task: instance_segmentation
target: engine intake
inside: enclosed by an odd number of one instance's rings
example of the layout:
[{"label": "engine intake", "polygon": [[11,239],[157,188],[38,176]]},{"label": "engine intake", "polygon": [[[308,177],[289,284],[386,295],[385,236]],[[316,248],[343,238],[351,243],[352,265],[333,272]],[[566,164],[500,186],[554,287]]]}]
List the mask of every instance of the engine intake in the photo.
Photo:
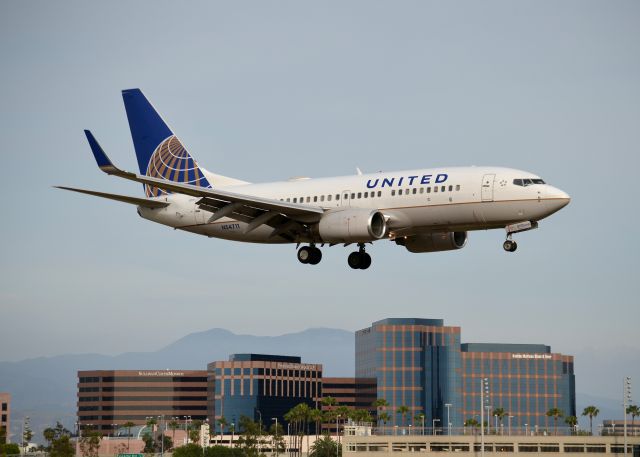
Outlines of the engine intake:
[{"label": "engine intake", "polygon": [[422,234],[399,238],[395,239],[396,244],[404,246],[409,252],[416,253],[436,252],[461,249],[466,246],[468,237],[466,232],[438,232],[436,233]]},{"label": "engine intake", "polygon": [[324,242],[335,243],[356,243],[372,241],[380,239],[385,236],[387,231],[386,222],[383,214],[376,210],[352,208],[348,209],[332,211],[324,214],[319,223],[313,227],[314,234]]}]

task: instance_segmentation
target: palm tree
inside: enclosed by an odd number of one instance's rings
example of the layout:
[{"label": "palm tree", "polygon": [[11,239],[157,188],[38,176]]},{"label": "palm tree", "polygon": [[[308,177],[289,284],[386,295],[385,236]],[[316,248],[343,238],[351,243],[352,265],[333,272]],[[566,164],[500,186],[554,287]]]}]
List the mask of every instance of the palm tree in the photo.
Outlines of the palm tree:
[{"label": "palm tree", "polygon": [[554,425],[555,433],[557,436],[557,422],[558,418],[563,417],[564,413],[559,409],[555,407],[550,409],[546,412],[546,416],[554,419]]},{"label": "palm tree", "polygon": [[627,407],[626,412],[627,414],[631,415],[632,419],[632,429],[635,437],[635,427],[634,423],[635,421],[635,417],[640,416],[640,407],[636,405],[631,405]]},{"label": "palm tree", "polygon": [[[505,410],[501,407],[493,410],[493,416],[495,416],[497,417],[500,424],[501,427],[502,425],[503,418],[507,415],[506,414]],[[497,434],[497,429],[496,432]]]},{"label": "palm tree", "polygon": [[406,418],[407,413],[410,411],[408,406],[404,405],[400,405],[402,406],[399,406],[396,412],[402,415],[402,424],[403,428],[405,426]]},{"label": "palm tree", "polygon": [[313,409],[309,411],[309,420],[315,424],[315,432],[316,440],[318,439],[320,432],[320,425],[322,421],[323,417],[322,411],[316,408]]},{"label": "palm tree", "polygon": [[418,421],[419,425],[420,423],[422,428],[422,433],[420,434],[424,435],[425,434],[424,425],[425,414],[423,413],[419,413],[414,417],[414,421]]},{"label": "palm tree", "polygon": [[379,421],[380,413],[381,415],[383,409],[389,406],[389,405],[388,401],[384,398],[377,398],[372,404],[376,409],[376,422],[379,427]]},{"label": "palm tree", "polygon": [[330,396],[326,396],[328,397],[323,397],[321,401],[322,405],[330,407],[334,406],[337,404],[337,400],[334,398]]},{"label": "palm tree", "polygon": [[135,423],[129,421],[123,424],[123,425],[127,430],[127,451],[131,450],[130,449],[130,442],[131,432],[131,428],[135,426]]},{"label": "palm tree", "polygon": [[576,416],[568,416],[566,417],[565,418],[565,423],[571,428],[572,432],[572,435],[575,431],[575,427],[577,426],[578,421]]},{"label": "palm tree", "polygon": [[179,424],[177,420],[173,419],[168,424],[169,427],[172,431],[172,442],[175,443],[175,431],[179,428]]},{"label": "palm tree", "polygon": [[472,427],[474,431],[474,433],[477,432],[477,427],[479,426],[479,422],[474,418],[470,418],[466,420],[465,420],[463,425],[465,428],[465,433],[466,431],[466,427]]},{"label": "palm tree", "polygon": [[592,421],[593,417],[596,417],[599,413],[599,409],[595,406],[591,405],[584,408],[583,413],[582,411],[582,416],[588,416],[590,420],[590,434],[593,435],[592,428]]},{"label": "palm tree", "polygon": [[224,429],[228,426],[228,422],[224,416],[221,416],[219,420],[218,418],[218,423],[220,427],[221,431],[221,436],[225,435],[224,434]]},{"label": "palm tree", "polygon": [[379,422],[380,420],[383,424],[383,427],[387,425],[385,424],[390,421],[391,417],[390,416],[387,412],[383,412],[378,416]]}]

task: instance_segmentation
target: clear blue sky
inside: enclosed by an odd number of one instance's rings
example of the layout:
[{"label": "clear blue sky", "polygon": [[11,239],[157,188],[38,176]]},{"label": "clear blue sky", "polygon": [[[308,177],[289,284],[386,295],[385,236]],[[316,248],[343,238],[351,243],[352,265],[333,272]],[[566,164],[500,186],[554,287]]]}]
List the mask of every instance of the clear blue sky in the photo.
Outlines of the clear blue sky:
[{"label": "clear blue sky", "polygon": [[[0,130],[4,168],[0,197],[2,205],[0,280],[0,361],[71,352],[117,352],[156,349],[189,332],[220,326],[241,333],[273,335],[320,325],[354,330],[389,316],[432,317],[463,327],[463,341],[549,343],[555,351],[578,355],[577,363],[607,361],[607,372],[580,373],[577,389],[617,397],[622,375],[633,374],[640,383],[640,364],[627,366],[640,355],[638,251],[638,184],[640,124],[640,2],[634,1],[374,2],[161,2],[1,2],[0,7]],[[276,180],[298,175],[323,176],[353,173],[356,166],[366,171],[461,165],[503,165],[532,171],[573,196],[572,204],[531,232],[518,236],[519,250],[513,256],[502,252],[503,231],[471,233],[469,247],[454,253],[413,255],[387,241],[371,248],[374,264],[367,272],[352,272],[345,263],[349,248],[326,248],[323,263],[314,268],[298,264],[293,246],[242,245],[178,232],[140,219],[131,206],[51,189],[52,185],[63,184],[142,196],[141,187],[98,172],[81,130],[90,127],[115,161],[126,169],[137,169],[120,90],[141,87],[201,164],[212,171],[256,182]]]}]

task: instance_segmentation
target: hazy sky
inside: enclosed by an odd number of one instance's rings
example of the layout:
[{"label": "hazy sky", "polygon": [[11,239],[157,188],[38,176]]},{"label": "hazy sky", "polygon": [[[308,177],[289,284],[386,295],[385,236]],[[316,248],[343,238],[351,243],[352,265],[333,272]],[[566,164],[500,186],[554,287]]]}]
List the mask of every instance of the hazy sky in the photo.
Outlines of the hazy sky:
[{"label": "hazy sky", "polygon": [[[239,333],[274,335],[321,325],[355,330],[383,317],[433,317],[463,327],[463,341],[546,343],[556,351],[586,357],[596,354],[603,360],[622,360],[640,353],[638,177],[640,134],[640,1],[430,2],[425,1],[247,2],[5,2],[0,3],[0,132],[3,159],[0,280],[0,361],[71,352],[113,353],[156,349],[190,332],[221,326]],[[515,255],[502,252],[503,231],[471,233],[467,248],[454,253],[412,254],[388,241],[372,246],[373,265],[368,271],[351,271],[345,261],[351,248],[325,248],[322,264],[304,267],[295,259],[295,247],[240,244],[183,233],[140,219],[132,206],[52,189],[61,184],[142,196],[141,186],[104,175],[97,168],[81,130],[90,127],[115,162],[130,171],[137,168],[120,89],[141,87],[201,164],[212,171],[254,182],[277,180],[299,175],[326,176],[368,171],[462,165],[500,165],[530,170],[572,195],[573,203],[532,231],[516,236],[520,247]],[[616,394],[622,375],[633,374],[640,383],[640,368],[618,363],[593,378]]]}]

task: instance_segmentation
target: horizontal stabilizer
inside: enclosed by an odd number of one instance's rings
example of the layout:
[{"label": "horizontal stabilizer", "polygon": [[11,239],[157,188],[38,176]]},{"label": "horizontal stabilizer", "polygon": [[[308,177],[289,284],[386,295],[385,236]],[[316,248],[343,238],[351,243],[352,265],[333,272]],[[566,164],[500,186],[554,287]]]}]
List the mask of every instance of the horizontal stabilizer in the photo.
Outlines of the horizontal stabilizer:
[{"label": "horizontal stabilizer", "polygon": [[61,186],[53,186],[57,188],[81,193],[99,197],[105,198],[148,208],[153,209],[162,208],[168,206],[169,203],[160,201],[114,194],[95,191]]}]

